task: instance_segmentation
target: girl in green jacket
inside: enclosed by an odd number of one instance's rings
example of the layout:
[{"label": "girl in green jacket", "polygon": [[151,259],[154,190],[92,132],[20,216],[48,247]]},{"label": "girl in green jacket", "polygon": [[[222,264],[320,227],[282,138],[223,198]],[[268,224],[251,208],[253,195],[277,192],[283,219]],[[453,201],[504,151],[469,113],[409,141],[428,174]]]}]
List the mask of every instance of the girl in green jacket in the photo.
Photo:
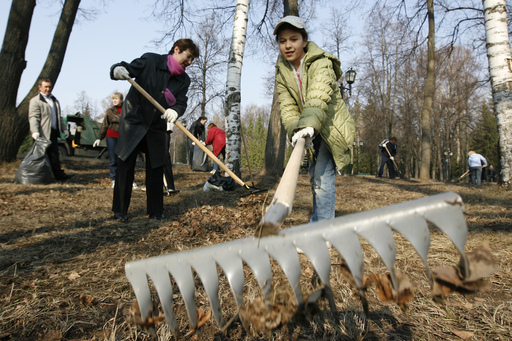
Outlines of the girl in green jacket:
[{"label": "girl in green jacket", "polygon": [[350,159],[350,153],[349,146],[353,145],[355,134],[355,127],[354,122],[346,107],[339,90],[337,80],[341,77],[342,73],[339,60],[334,56],[324,51],[313,42],[309,42],[304,22],[301,18],[294,16],[287,16],[280,21],[275,28],[274,34],[279,45],[280,55],[277,67],[276,84],[279,97],[282,122],[293,145],[302,137],[306,138],[306,146],[311,145],[308,151],[310,162],[309,170],[312,188],[313,200],[313,212],[310,222],[333,218],[335,211],[335,174],[348,164]]}]

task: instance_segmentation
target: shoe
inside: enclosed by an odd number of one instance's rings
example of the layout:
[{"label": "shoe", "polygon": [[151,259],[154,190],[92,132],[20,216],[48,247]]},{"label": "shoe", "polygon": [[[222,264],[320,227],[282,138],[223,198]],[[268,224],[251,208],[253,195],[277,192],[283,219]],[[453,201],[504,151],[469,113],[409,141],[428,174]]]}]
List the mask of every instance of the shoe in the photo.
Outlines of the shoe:
[{"label": "shoe", "polygon": [[162,220],[165,218],[163,214],[158,214],[156,215],[149,215],[148,217],[149,219]]},{"label": "shoe", "polygon": [[115,180],[111,180],[111,187],[114,188],[115,186]]},{"label": "shoe", "polygon": [[132,185],[133,189],[137,189],[138,187],[138,186],[134,181]]},{"label": "shoe", "polygon": [[115,212],[113,218],[115,220],[119,220],[120,222],[124,222],[128,221],[128,216],[126,214],[118,213]]},{"label": "shoe", "polygon": [[179,190],[165,190],[164,193],[165,196],[170,196],[178,194],[181,191]]},{"label": "shoe", "polygon": [[64,181],[76,175],[74,174],[67,174],[63,173],[63,174],[55,178],[60,181]]},{"label": "shoe", "polygon": [[212,175],[216,173],[216,170],[213,170],[209,172],[212,174]]},{"label": "shoe", "polygon": [[333,246],[332,245],[329,241],[326,241],[326,245],[328,249],[332,249]]}]

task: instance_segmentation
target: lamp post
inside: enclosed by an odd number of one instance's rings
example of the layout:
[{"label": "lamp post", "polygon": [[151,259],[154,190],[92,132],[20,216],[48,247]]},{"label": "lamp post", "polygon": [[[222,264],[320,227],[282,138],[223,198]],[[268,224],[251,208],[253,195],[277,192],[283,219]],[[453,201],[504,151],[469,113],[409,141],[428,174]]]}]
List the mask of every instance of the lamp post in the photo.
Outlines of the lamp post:
[{"label": "lamp post", "polygon": [[357,152],[357,170],[356,174],[360,173],[359,172],[359,163],[360,151],[360,147],[364,146],[363,145],[363,141],[360,141],[358,137]]},{"label": "lamp post", "polygon": [[[349,97],[351,96],[351,89],[352,85],[355,81],[356,75],[356,71],[354,71],[351,67],[345,74],[345,81],[346,81],[348,85],[348,89]],[[339,86],[343,98],[345,99],[345,94],[344,96],[345,91],[344,90],[346,89],[344,85],[343,84],[343,80],[342,80]]]}]

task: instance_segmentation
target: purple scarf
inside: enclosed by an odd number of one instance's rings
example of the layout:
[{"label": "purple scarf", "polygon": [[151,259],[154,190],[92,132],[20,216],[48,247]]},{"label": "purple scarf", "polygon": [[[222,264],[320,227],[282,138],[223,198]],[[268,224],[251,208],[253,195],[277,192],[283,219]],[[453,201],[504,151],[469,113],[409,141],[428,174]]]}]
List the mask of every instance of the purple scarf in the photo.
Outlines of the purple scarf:
[{"label": "purple scarf", "polygon": [[[185,70],[175,59],[171,54],[168,55],[167,66],[168,68],[172,77],[174,76],[184,74]],[[166,88],[165,91],[165,98],[167,103],[170,107],[176,104],[176,99],[175,97],[170,90]]]}]

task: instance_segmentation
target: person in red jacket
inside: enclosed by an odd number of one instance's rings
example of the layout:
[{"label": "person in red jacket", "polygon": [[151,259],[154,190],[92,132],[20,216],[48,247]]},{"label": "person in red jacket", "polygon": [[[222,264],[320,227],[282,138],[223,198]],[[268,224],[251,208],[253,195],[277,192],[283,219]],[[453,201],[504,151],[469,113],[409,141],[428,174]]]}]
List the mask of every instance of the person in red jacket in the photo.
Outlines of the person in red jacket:
[{"label": "person in red jacket", "polygon": [[[208,132],[206,142],[205,140],[205,145],[213,145],[213,154],[224,163],[225,157],[226,136],[224,131],[217,127],[214,123],[210,123],[207,128],[208,128]],[[213,168],[213,173],[220,169],[219,165],[215,162]],[[222,159],[219,158],[220,155],[222,155]]]}]

